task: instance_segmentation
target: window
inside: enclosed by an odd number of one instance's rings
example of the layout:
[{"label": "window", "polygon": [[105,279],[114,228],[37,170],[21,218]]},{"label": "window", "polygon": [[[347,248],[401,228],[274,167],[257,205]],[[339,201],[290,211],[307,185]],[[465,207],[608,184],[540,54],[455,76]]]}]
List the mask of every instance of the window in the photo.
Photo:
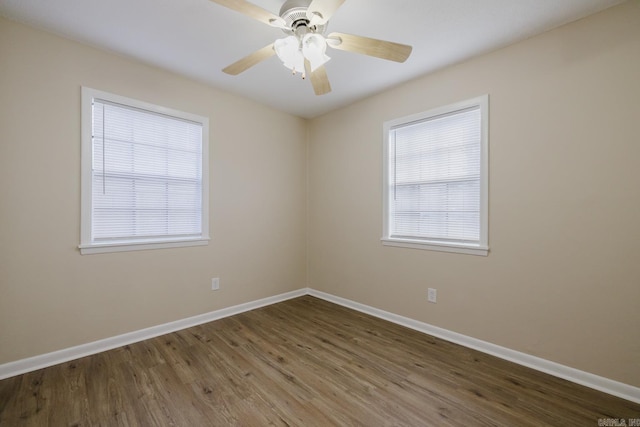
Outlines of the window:
[{"label": "window", "polygon": [[80,249],[82,254],[196,245],[205,245],[208,241],[208,120],[209,119],[82,87],[82,149],[81,240]]},{"label": "window", "polygon": [[488,95],[481,97],[411,116],[386,122],[384,126],[384,216],[383,245],[397,246],[481,255],[488,254]]}]

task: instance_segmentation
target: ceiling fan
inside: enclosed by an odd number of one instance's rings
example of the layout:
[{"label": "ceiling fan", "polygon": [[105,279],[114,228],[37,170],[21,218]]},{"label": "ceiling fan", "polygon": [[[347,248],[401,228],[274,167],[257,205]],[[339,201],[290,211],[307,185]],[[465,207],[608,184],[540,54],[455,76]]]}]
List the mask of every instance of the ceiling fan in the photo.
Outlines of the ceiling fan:
[{"label": "ceiling fan", "polygon": [[286,67],[292,70],[294,75],[300,72],[304,80],[308,75],[316,95],[322,95],[330,92],[331,88],[324,65],[330,59],[325,52],[327,47],[358,53],[396,62],[405,62],[412,50],[411,46],[359,36],[334,32],[325,36],[328,21],[345,0],[286,0],[277,15],[244,0],[210,0],[215,3],[243,14],[273,27],[280,28],[287,36],[267,45],[223,69],[226,74],[237,75],[273,55],[277,55]]}]

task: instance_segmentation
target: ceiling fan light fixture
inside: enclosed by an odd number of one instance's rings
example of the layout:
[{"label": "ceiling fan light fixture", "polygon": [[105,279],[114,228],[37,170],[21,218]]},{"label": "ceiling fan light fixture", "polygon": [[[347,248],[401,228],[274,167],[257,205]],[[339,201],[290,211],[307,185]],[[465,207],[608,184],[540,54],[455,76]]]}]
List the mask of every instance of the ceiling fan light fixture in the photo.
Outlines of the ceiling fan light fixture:
[{"label": "ceiling fan light fixture", "polygon": [[309,61],[311,72],[315,71],[319,67],[325,64],[331,58],[325,54],[327,46],[326,40],[322,35],[315,33],[307,33],[300,39],[298,35],[293,35],[279,39],[274,42],[274,50],[281,61],[286,68],[293,70],[294,74],[297,72],[304,72],[304,63],[305,59]]}]

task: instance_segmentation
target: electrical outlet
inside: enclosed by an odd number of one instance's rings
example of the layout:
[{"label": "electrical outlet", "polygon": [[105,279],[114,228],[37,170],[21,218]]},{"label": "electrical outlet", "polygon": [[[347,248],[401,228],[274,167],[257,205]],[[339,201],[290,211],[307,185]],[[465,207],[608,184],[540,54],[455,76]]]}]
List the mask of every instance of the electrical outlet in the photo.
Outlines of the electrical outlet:
[{"label": "electrical outlet", "polygon": [[211,289],[214,290],[219,290],[220,286],[220,279],[218,278],[212,278],[211,283]]},{"label": "electrical outlet", "polygon": [[432,288],[428,288],[428,294],[427,292],[428,301],[432,303],[436,303],[437,301],[437,289]]}]

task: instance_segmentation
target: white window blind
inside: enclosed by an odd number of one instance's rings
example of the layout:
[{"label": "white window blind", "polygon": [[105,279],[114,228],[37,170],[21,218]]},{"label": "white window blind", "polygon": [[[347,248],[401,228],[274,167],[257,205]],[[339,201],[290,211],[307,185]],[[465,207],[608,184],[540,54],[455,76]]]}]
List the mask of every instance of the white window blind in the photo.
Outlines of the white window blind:
[{"label": "white window blind", "polygon": [[485,214],[486,202],[483,198],[483,180],[486,175],[483,171],[483,112],[480,103],[472,103],[450,109],[444,109],[403,120],[387,126],[387,199],[385,216],[387,229],[385,239],[442,245],[457,245],[463,247],[486,247]]},{"label": "white window blind", "polygon": [[94,96],[91,100],[91,118],[90,237],[83,235],[83,246],[131,244],[149,244],[161,242],[193,241],[207,238],[206,221],[203,221],[203,149],[203,122],[168,114],[158,107],[157,111]]}]

